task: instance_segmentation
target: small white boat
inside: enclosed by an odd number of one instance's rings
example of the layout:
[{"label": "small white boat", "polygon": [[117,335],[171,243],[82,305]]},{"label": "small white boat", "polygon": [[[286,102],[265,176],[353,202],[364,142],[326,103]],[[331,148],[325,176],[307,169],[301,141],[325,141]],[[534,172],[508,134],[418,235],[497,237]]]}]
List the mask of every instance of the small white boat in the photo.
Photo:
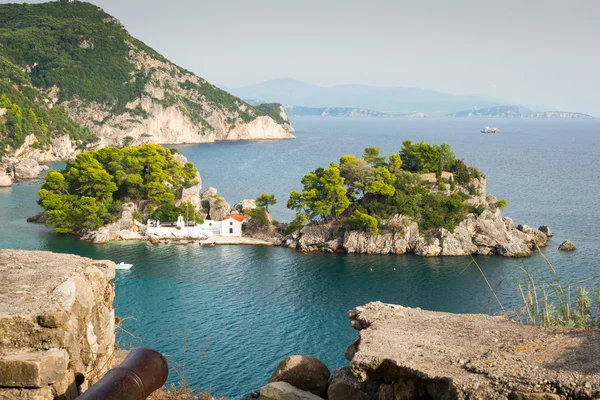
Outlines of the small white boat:
[{"label": "small white boat", "polygon": [[115,269],[120,270],[127,270],[131,269],[133,265],[132,264],[128,264],[123,262],[120,263],[115,265]]}]

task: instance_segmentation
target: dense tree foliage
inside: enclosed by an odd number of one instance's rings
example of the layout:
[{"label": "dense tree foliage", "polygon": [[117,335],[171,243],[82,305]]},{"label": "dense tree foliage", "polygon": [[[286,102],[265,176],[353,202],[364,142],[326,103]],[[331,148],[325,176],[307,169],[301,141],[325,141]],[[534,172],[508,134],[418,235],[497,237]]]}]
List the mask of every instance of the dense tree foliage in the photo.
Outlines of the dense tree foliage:
[{"label": "dense tree foliage", "polygon": [[[483,175],[475,168],[466,166],[464,162],[456,158],[449,145],[428,144],[423,142],[414,144],[410,141],[405,141],[400,151],[387,157],[381,156],[379,148],[371,147],[365,149],[362,159],[349,155],[341,157],[339,164],[332,163],[327,169],[320,168],[304,176],[302,192],[292,191],[287,206],[297,212],[297,217],[288,228],[288,233],[309,223],[319,223],[340,217],[346,220],[348,229],[366,231],[375,234],[381,230],[380,221],[395,215],[400,214],[418,223],[419,227],[425,231],[440,228],[451,230],[472,210],[463,203],[476,191],[473,181]],[[422,173],[436,172],[438,182],[423,180]],[[444,179],[441,172],[451,172],[452,179]]]},{"label": "dense tree foliage", "polygon": [[197,172],[192,163],[181,164],[174,159],[170,151],[158,145],[147,144],[123,149],[112,147],[80,154],[73,163],[68,163],[64,171],[50,171],[39,193],[38,203],[42,206],[47,217],[47,224],[57,232],[68,233],[84,228],[93,229],[111,222],[119,214],[122,202],[128,201],[145,202],[151,213],[159,213],[163,220],[169,221],[165,215],[181,212],[174,204],[181,189],[196,185]]}]

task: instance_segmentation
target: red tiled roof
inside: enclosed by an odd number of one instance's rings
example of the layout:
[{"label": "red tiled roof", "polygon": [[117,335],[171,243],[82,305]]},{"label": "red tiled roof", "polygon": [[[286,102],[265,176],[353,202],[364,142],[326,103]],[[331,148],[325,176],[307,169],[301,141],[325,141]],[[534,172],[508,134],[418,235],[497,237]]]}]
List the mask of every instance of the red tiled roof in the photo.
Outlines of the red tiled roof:
[{"label": "red tiled roof", "polygon": [[225,220],[231,219],[230,218],[235,220],[239,222],[243,222],[245,219],[245,217],[241,215],[237,214],[233,214],[225,218]]}]

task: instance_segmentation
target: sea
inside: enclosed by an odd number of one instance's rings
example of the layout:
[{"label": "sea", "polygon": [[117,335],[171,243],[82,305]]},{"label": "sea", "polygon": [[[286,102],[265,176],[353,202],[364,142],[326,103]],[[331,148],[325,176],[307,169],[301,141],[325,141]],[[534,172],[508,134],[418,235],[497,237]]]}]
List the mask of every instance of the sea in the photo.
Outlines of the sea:
[{"label": "sea", "polygon": [[[134,264],[131,271],[117,271],[115,310],[123,322],[117,333],[120,347],[150,346],[165,354],[171,367],[169,382],[177,385],[184,379],[192,388],[239,400],[265,384],[280,360],[291,354],[312,354],[324,361],[331,370],[347,364],[343,351],[358,337],[344,313],[373,300],[450,313],[501,313],[501,308],[492,293],[493,289],[504,309],[518,311],[522,305],[515,289],[527,270],[542,283],[548,278],[548,259],[565,285],[600,275],[600,119],[587,120],[404,118],[346,118],[298,117],[291,120],[296,130],[296,140],[235,142],[176,146],[201,172],[204,190],[212,185],[232,205],[241,199],[252,199],[263,193],[274,193],[278,202],[271,210],[275,218],[284,223],[295,216],[285,207],[290,190],[300,190],[302,175],[348,154],[361,155],[364,147],[377,146],[384,155],[399,151],[404,140],[449,143],[459,158],[487,173],[488,192],[510,203],[503,214],[529,226],[549,225],[555,235],[542,253],[526,259],[509,259],[492,256],[469,258],[423,258],[411,255],[374,256],[337,254],[301,254],[289,249],[245,246],[200,247],[127,242],[94,245],[82,242],[73,237],[56,234],[44,226],[26,223],[26,218],[40,211],[36,201],[41,181],[29,181],[0,190],[0,247],[52,251]],[[578,246],[574,253],[558,252],[558,245],[569,238]],[[485,125],[499,127],[500,134],[483,134],[479,132]],[[594,279],[581,284],[593,286]],[[50,166],[60,170],[61,163]]]}]

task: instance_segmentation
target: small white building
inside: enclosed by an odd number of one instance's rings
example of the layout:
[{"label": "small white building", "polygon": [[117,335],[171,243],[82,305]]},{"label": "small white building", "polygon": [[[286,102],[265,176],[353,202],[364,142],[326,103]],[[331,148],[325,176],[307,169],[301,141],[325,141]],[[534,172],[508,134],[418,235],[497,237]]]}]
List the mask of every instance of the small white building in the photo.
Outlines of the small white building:
[{"label": "small white building", "polygon": [[197,226],[197,228],[211,232],[215,235],[225,236],[232,237],[242,237],[242,226],[245,219],[242,215],[234,214],[229,216],[222,221],[205,220],[203,224]]},{"label": "small white building", "polygon": [[226,218],[222,221],[221,230],[221,236],[225,236],[242,237],[242,226],[245,219],[242,215],[237,214],[233,214]]}]

